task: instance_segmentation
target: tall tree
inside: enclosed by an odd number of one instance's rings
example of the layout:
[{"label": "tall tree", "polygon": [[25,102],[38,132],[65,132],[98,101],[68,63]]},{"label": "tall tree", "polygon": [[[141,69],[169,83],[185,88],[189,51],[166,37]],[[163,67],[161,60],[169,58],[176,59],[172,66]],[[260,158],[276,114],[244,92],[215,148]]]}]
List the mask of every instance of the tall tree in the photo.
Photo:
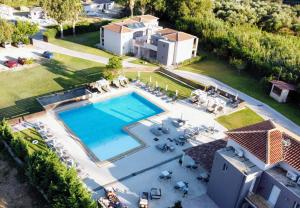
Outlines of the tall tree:
[{"label": "tall tree", "polygon": [[134,12],[135,0],[129,0],[129,6],[131,14],[131,17],[133,17]]},{"label": "tall tree", "polygon": [[142,15],[144,15],[146,10],[146,6],[152,1],[150,0],[139,0],[140,8]]},{"label": "tall tree", "polygon": [[46,13],[49,17],[54,19],[59,24],[60,28],[61,38],[63,38],[63,24],[67,21],[69,17],[69,13],[68,6],[69,4],[67,0],[40,0],[40,5],[42,6]]},{"label": "tall tree", "polygon": [[75,26],[76,28],[76,23],[78,22],[80,14],[81,14],[83,10],[82,5],[80,0],[68,0],[69,19],[72,23],[73,32],[73,36],[77,35],[76,34],[76,31]]}]

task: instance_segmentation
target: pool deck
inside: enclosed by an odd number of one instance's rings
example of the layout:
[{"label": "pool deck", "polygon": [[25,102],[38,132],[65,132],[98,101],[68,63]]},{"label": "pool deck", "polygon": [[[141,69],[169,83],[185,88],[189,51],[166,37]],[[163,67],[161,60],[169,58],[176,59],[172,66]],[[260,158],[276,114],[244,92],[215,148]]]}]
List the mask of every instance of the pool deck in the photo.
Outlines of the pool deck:
[{"label": "pool deck", "polygon": [[[96,164],[86,153],[86,151],[76,139],[72,139],[72,136],[62,123],[57,119],[55,111],[50,111],[45,115],[36,120],[45,123],[55,134],[58,143],[61,143],[88,176],[82,179],[89,189],[95,193],[96,198],[102,190],[103,186],[109,186],[115,184],[124,189],[134,190],[132,194],[124,194],[123,201],[131,207],[137,207],[136,200],[140,191],[144,191],[157,183],[157,177],[162,169],[174,165],[179,178],[187,180],[194,180],[196,173],[192,173],[188,178],[186,174],[188,171],[178,165],[177,158],[183,154],[182,150],[192,146],[224,138],[224,131],[227,130],[214,120],[215,116],[213,114],[209,114],[202,110],[196,109],[187,104],[183,101],[179,101],[175,103],[170,103],[143,90],[133,86],[112,91],[95,97],[87,101],[67,105],[55,110],[58,111],[82,105],[85,103],[98,102],[98,101],[120,95],[131,91],[135,91],[160,107],[166,110],[166,112],[139,122],[129,127],[128,131],[133,135],[144,142],[145,146],[137,151],[128,154],[117,160],[104,162],[100,164]],[[180,118],[183,114],[183,119],[188,121],[191,126],[212,126],[219,131],[212,135],[200,135],[197,140],[184,145],[183,147],[175,145],[176,149],[174,152],[168,152],[162,153],[154,145],[161,143],[168,143],[167,138],[175,138],[182,134],[182,130],[179,130],[172,126],[171,121],[172,118]],[[164,193],[167,192],[167,196],[153,203],[153,207],[164,207],[171,206],[175,199],[181,198],[172,190],[170,190],[172,186],[166,185]],[[153,140],[154,136],[150,131],[150,126],[163,123],[171,129],[170,134],[160,136],[158,141]],[[206,187],[199,182],[191,181],[192,184],[200,184],[191,190],[191,194],[186,199],[193,198],[197,201],[197,197],[204,195],[206,191]]]}]

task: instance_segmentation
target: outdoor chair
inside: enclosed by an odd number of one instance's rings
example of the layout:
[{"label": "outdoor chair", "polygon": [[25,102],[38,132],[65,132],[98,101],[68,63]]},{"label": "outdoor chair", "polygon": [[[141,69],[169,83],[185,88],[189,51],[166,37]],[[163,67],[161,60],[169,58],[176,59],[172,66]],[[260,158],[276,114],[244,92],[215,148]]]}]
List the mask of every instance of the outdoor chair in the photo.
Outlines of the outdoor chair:
[{"label": "outdoor chair", "polygon": [[168,147],[166,143],[162,144],[158,144],[157,143],[156,148],[162,152],[166,152],[168,149]]},{"label": "outdoor chair", "polygon": [[160,128],[156,127],[152,127],[150,130],[152,134],[154,134],[156,136],[161,136],[162,134],[162,130]]},{"label": "outdoor chair", "polygon": [[159,188],[151,188],[150,193],[150,197],[151,201],[153,199],[160,199],[162,195],[161,193],[161,189]]}]

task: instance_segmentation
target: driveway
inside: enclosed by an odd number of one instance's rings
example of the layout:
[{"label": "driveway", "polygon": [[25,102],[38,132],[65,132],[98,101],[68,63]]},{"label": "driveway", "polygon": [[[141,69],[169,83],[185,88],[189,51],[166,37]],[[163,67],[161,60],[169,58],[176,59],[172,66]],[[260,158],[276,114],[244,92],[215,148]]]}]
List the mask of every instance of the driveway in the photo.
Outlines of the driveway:
[{"label": "driveway", "polygon": [[276,123],[280,124],[280,125],[294,133],[300,135],[300,127],[292,121],[290,120],[280,113],[266,104],[252,97],[248,96],[248,95],[229,86],[213,78],[195,73],[191,72],[178,70],[175,70],[171,72],[173,72],[180,76],[185,78],[191,80],[202,83],[210,83],[210,85],[217,85],[219,89],[220,88],[230,93],[237,94],[238,92],[238,96],[242,99],[246,101],[249,107],[261,115],[266,119],[270,119]]},{"label": "driveway", "polygon": [[[33,42],[34,47],[35,47],[40,50],[49,51],[66,55],[87,60],[96,62],[101,63],[106,65],[107,64],[109,59],[105,57],[100,56],[82,52],[77,51],[68,49],[63,47],[40,40],[34,39]],[[149,68],[147,67],[142,65],[136,64],[131,63],[126,60],[123,61],[123,66],[126,68]]]}]

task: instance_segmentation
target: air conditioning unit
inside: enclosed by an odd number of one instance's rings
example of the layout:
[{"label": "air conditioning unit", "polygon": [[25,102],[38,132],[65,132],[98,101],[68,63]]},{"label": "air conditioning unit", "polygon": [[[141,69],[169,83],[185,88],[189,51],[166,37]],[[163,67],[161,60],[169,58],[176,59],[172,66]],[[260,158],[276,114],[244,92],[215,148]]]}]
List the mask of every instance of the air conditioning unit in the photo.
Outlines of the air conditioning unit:
[{"label": "air conditioning unit", "polygon": [[292,180],[292,181],[296,181],[298,176],[297,175],[296,173],[289,171],[288,171],[286,175],[286,177]]},{"label": "air conditioning unit", "polygon": [[239,157],[243,157],[244,153],[241,149],[235,149],[235,154]]}]

